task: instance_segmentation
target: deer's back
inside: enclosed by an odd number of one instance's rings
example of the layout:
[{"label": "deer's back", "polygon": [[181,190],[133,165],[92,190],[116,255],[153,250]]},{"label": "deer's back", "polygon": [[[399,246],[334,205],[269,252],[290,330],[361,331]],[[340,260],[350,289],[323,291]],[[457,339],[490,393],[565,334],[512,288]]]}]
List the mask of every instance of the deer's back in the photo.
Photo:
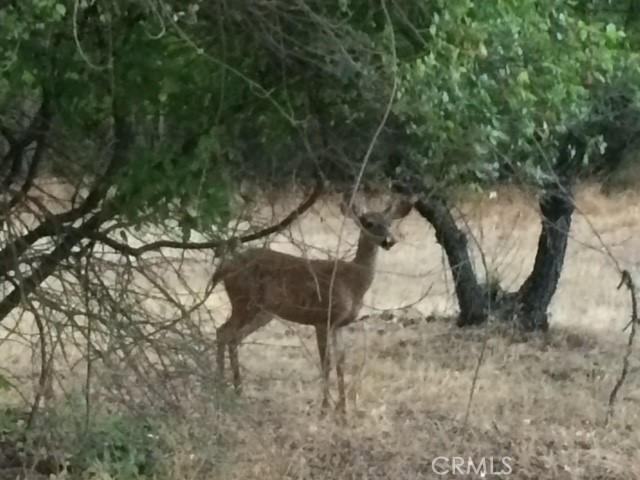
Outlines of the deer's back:
[{"label": "deer's back", "polygon": [[250,304],[261,310],[265,310],[284,319],[303,324],[316,324],[327,321],[328,312],[331,311],[330,322],[351,321],[359,309],[364,293],[362,284],[366,282],[366,272],[364,268],[349,262],[329,260],[310,260],[267,249],[251,249],[243,252],[223,266],[222,280],[232,303]]}]

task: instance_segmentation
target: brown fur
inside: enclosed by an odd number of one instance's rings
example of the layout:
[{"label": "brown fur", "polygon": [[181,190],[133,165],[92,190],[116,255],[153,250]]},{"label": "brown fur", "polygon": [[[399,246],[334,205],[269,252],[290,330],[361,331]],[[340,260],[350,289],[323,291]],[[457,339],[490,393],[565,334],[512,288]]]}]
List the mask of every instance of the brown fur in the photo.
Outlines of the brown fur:
[{"label": "brown fur", "polygon": [[[235,388],[239,392],[241,383],[237,350],[241,341],[249,335],[266,324],[275,316],[297,323],[315,327],[321,365],[325,382],[323,412],[328,405],[328,394],[329,356],[327,350],[328,334],[332,335],[334,350],[338,351],[338,329],[354,321],[360,309],[364,295],[371,285],[374,277],[378,247],[390,248],[395,242],[389,232],[391,220],[406,216],[411,210],[411,203],[404,201],[383,212],[370,212],[363,215],[353,215],[361,229],[357,252],[353,261],[329,260],[311,260],[263,248],[248,249],[221,264],[212,282],[223,282],[231,303],[232,311],[230,318],[218,329],[217,338],[218,345],[217,358],[219,379],[223,379],[225,346],[229,346],[229,353]],[[342,367],[344,355],[337,351],[336,367],[339,391],[339,406],[343,412],[346,408]]]}]

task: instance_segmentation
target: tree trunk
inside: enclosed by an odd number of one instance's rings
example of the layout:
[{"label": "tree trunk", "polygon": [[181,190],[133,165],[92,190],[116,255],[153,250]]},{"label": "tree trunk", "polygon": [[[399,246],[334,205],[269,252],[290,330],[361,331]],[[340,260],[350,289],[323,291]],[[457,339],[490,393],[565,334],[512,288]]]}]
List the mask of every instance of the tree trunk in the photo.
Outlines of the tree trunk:
[{"label": "tree trunk", "polygon": [[[419,214],[435,228],[437,242],[444,248],[451,269],[460,310],[457,326],[464,326],[482,323],[488,319],[490,311],[503,319],[516,322],[519,328],[528,331],[547,330],[549,325],[547,311],[557,288],[564,262],[574,205],[572,185],[587,148],[586,138],[583,132],[569,130],[562,140],[557,160],[553,168],[554,178],[548,182],[539,203],[542,216],[542,226],[534,266],[530,274],[517,292],[503,292],[499,285],[494,286],[480,283],[473,268],[468,249],[466,236],[457,226],[445,198],[440,195],[431,194],[415,203],[415,207]],[[415,179],[394,180],[393,188],[396,192],[408,194],[430,190],[423,181]]]},{"label": "tree trunk", "polygon": [[444,249],[451,269],[460,310],[460,315],[457,322],[457,326],[467,326],[481,323],[487,320],[488,310],[487,296],[484,287],[479,284],[468,252],[466,236],[458,227],[444,198],[432,195],[425,199],[419,200],[415,205],[416,211],[434,227],[437,241]]},{"label": "tree trunk", "polygon": [[512,310],[512,317],[522,329],[528,331],[547,331],[549,326],[547,311],[558,284],[564,262],[574,205],[569,182],[564,185],[559,185],[547,190],[542,197],[539,204],[542,215],[542,229],[539,237],[537,253],[532,271],[515,296],[515,304]]},{"label": "tree trunk", "polygon": [[533,270],[517,292],[505,295],[501,306],[507,320],[514,321],[520,329],[527,331],[547,331],[549,326],[547,311],[557,288],[564,262],[572,217],[575,208],[572,187],[580,163],[586,153],[587,145],[586,138],[577,131],[569,131],[564,136],[554,168],[554,178],[547,183],[539,203],[542,219],[542,225]]}]

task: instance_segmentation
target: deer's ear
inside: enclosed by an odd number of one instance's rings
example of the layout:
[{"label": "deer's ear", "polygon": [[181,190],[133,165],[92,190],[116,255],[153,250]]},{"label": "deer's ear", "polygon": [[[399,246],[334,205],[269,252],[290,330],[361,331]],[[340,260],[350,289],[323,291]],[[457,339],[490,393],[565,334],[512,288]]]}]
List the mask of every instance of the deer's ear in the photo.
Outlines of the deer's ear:
[{"label": "deer's ear", "polygon": [[363,213],[361,208],[358,202],[354,198],[350,207],[349,204],[352,196],[348,194],[344,194],[341,201],[340,205],[340,209],[341,213],[347,217],[355,219],[359,218]]},{"label": "deer's ear", "polygon": [[409,214],[413,208],[414,202],[407,198],[403,198],[386,208],[385,213],[389,218],[394,219],[398,219],[403,218]]}]

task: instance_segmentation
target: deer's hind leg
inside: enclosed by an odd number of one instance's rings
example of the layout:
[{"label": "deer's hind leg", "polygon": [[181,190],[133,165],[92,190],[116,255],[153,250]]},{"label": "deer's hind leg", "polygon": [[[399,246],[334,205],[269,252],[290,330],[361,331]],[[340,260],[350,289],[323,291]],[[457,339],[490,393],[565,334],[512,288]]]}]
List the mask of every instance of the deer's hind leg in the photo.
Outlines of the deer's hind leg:
[{"label": "deer's hind leg", "polygon": [[256,304],[254,291],[247,299],[247,296],[238,296],[234,295],[235,291],[228,291],[232,306],[231,317],[217,330],[217,361],[218,377],[221,382],[224,380],[224,362],[225,350],[228,346],[230,365],[232,371],[234,387],[238,394],[241,390],[241,381],[240,368],[238,354],[238,348],[243,339],[258,329],[265,325],[271,320],[272,316],[262,309]]}]

